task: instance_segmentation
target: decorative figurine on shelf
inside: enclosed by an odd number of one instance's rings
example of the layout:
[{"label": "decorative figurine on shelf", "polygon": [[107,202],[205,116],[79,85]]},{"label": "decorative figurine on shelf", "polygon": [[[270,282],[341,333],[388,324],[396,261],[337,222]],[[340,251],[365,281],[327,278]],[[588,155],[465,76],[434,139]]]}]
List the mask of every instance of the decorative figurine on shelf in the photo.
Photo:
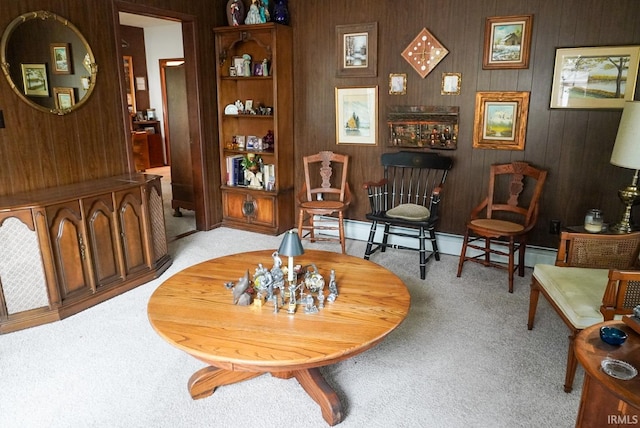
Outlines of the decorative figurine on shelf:
[{"label": "decorative figurine on shelf", "polygon": [[265,57],[262,62],[262,75],[265,76],[269,76],[268,63],[267,59]]},{"label": "decorative figurine on shelf", "polygon": [[261,171],[254,172],[250,170],[246,169],[244,173],[245,180],[249,181],[248,187],[256,189],[263,189],[263,175]]},{"label": "decorative figurine on shelf", "polygon": [[245,10],[244,3],[240,0],[229,0],[226,10],[227,14],[228,26],[238,26],[244,23]]},{"label": "decorative figurine on shelf", "polygon": [[252,72],[251,67],[251,56],[248,54],[244,54],[242,55],[243,61],[243,66],[244,76],[246,77],[250,77]]},{"label": "decorative figurine on shelf", "polygon": [[269,10],[269,0],[260,0],[258,6],[259,10],[261,19],[261,22],[265,23],[271,21],[271,18]]},{"label": "decorative figurine on shelf", "polygon": [[272,130],[268,130],[266,135],[263,138],[263,145],[265,149],[269,149],[273,150],[275,141],[274,135]]},{"label": "decorative figurine on shelf", "polygon": [[254,24],[258,24],[263,23],[259,9],[257,4],[258,0],[252,0],[250,7],[244,22],[248,25]]}]

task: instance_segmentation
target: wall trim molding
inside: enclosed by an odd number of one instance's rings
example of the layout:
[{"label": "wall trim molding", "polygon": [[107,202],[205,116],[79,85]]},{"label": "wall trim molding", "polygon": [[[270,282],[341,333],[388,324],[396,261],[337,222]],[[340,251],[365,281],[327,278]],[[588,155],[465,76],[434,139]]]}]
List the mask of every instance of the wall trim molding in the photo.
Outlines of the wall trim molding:
[{"label": "wall trim molding", "polygon": [[[525,266],[532,267],[536,264],[540,263],[545,264],[555,264],[557,249],[528,245],[525,257]],[[441,254],[459,256],[462,247],[463,237],[459,235],[436,232],[436,237]],[[361,221],[349,219],[344,219],[344,225],[346,238],[364,241],[368,240],[369,233],[371,226],[370,222]],[[414,239],[392,236],[388,242],[416,248],[418,248]],[[376,237],[381,239],[383,230],[381,226],[377,226]],[[326,231],[327,234],[337,236],[337,232],[330,231]],[[496,258],[495,260],[499,262],[503,261],[506,262],[506,258]]]}]

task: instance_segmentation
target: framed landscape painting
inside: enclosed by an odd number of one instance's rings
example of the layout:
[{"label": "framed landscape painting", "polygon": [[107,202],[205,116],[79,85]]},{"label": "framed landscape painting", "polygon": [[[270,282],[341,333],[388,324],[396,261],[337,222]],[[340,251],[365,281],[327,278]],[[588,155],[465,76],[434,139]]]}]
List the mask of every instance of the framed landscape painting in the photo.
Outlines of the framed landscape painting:
[{"label": "framed landscape painting", "polygon": [[372,23],[341,25],[336,26],[337,58],[337,65],[336,76],[341,77],[377,77],[377,21]]},{"label": "framed landscape painting", "polygon": [[45,64],[21,64],[24,92],[28,96],[34,96],[49,97],[49,91],[46,66]]},{"label": "framed landscape painting", "polygon": [[378,86],[373,87],[336,87],[335,91],[336,105],[336,144],[350,144],[373,145],[377,145],[377,96]]},{"label": "framed landscape painting", "polygon": [[530,93],[526,92],[477,92],[474,125],[473,148],[486,149],[517,150],[524,150]]},{"label": "framed landscape painting", "polygon": [[74,92],[73,88],[54,87],[53,90],[55,98],[55,105],[58,110],[64,110],[69,109],[75,105],[75,99]]},{"label": "framed landscape painting", "polygon": [[71,59],[70,54],[70,43],[50,43],[52,66],[52,72],[55,74],[72,74],[73,72]]},{"label": "framed landscape painting", "polygon": [[483,64],[483,69],[523,69],[528,68],[529,63],[533,15],[522,15],[520,16],[490,17],[486,19],[485,28],[485,32]]},{"label": "framed landscape painting", "polygon": [[607,46],[601,47],[562,48],[556,50],[555,64],[550,104],[550,108],[589,109],[622,109],[625,101],[633,100],[636,84],[640,54],[640,46]]}]

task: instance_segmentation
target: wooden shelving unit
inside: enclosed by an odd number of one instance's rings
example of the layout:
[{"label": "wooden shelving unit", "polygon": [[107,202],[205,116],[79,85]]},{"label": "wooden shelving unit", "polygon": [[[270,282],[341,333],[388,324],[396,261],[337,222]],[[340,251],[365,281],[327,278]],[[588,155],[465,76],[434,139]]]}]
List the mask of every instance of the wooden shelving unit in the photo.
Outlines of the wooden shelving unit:
[{"label": "wooden shelving unit", "polygon": [[[231,27],[214,28],[217,67],[216,74],[219,138],[223,207],[223,225],[231,227],[277,235],[293,227],[294,223],[293,125],[292,32],[290,27],[272,23]],[[269,190],[230,184],[227,160],[231,156],[245,155],[249,153],[260,154],[264,165],[273,165],[275,180]],[[234,136],[243,136],[246,141],[249,136],[264,137],[269,130],[273,131],[274,146],[264,150],[251,150],[233,145]],[[230,69],[236,60],[244,55],[251,56],[251,76],[232,75]],[[227,106],[235,104],[239,99],[245,106],[250,99],[257,114],[246,113],[228,114]],[[260,66],[266,58],[268,65],[268,76],[254,74],[256,65]]]}]

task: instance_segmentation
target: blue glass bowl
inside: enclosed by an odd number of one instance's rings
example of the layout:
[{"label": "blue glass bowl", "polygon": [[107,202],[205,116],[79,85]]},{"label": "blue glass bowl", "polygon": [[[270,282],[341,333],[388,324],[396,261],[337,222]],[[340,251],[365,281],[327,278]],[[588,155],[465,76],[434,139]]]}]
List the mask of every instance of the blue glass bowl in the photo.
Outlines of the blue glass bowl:
[{"label": "blue glass bowl", "polygon": [[600,336],[603,341],[611,345],[620,345],[624,343],[627,338],[627,334],[623,331],[617,328],[613,327],[604,326],[600,328]]}]

